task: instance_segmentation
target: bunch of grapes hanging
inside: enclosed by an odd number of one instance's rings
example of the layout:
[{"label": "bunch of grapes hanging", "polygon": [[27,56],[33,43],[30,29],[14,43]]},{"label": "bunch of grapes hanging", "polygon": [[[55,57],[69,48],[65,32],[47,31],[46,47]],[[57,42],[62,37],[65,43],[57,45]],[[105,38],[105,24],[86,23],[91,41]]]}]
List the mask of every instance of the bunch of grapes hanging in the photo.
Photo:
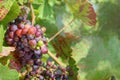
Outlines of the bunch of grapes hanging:
[{"label": "bunch of grapes hanging", "polygon": [[[16,55],[15,57],[26,70],[27,72],[24,78],[24,80],[68,80],[69,76],[70,76],[68,71],[69,69],[68,67],[64,67],[56,65],[53,61],[47,61],[46,63],[42,62],[41,57],[42,59],[42,55],[47,53],[48,51],[47,44],[47,40],[45,36],[44,37],[45,29],[45,28],[37,24],[38,25],[33,26],[30,20],[27,20],[27,17],[29,12],[26,11],[26,14],[18,16],[18,17],[7,25],[9,26],[6,32],[6,37],[5,37],[7,44],[8,44],[15,47],[16,52],[15,55]],[[23,10],[25,10],[24,8]]]}]

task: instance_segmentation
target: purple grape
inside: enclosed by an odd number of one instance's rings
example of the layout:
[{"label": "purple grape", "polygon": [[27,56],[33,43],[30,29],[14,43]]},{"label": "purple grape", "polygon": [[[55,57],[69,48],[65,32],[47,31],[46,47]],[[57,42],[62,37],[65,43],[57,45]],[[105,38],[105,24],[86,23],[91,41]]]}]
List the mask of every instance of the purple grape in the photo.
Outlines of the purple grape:
[{"label": "purple grape", "polygon": [[30,40],[29,43],[30,46],[32,47],[36,46],[37,43],[36,40]]},{"label": "purple grape", "polygon": [[29,35],[28,33],[27,38],[30,40],[34,39],[34,35],[30,34]]},{"label": "purple grape", "polygon": [[39,37],[41,34],[41,32],[36,32],[35,35],[37,37]]},{"label": "purple grape", "polygon": [[24,49],[25,52],[29,52],[30,50],[30,48],[26,47]]},{"label": "purple grape", "polygon": [[28,42],[27,38],[26,37],[24,40],[23,38],[23,44],[29,43]]},{"label": "purple grape", "polygon": [[33,65],[33,69],[36,70],[40,67],[37,65]]},{"label": "purple grape", "polygon": [[10,38],[13,38],[14,36],[14,32],[10,31],[12,32],[8,32],[10,33],[8,34]]},{"label": "purple grape", "polygon": [[15,32],[18,28],[17,29],[17,25],[10,25],[9,27],[11,31]]},{"label": "purple grape", "polygon": [[41,37],[36,37],[35,39],[37,42],[41,40]]},{"label": "purple grape", "polygon": [[19,37],[14,37],[14,41],[18,42],[19,41]]},{"label": "purple grape", "polygon": [[36,24],[38,25],[34,26],[38,29],[40,29],[40,25]]},{"label": "purple grape", "polygon": [[23,29],[24,28],[24,24],[19,23],[18,25],[17,23],[17,25],[19,29]]},{"label": "purple grape", "polygon": [[6,39],[8,44],[11,45],[12,45],[13,41],[13,39],[12,38],[8,38]]},{"label": "purple grape", "polygon": [[34,50],[34,53],[40,55],[41,53],[41,51],[39,50]]}]

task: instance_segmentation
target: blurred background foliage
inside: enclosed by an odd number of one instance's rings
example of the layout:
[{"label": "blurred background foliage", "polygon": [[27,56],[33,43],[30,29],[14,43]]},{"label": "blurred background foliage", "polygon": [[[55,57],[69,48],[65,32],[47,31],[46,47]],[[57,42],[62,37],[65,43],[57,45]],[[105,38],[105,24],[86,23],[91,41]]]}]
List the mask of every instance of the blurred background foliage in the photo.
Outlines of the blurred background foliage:
[{"label": "blurred background foliage", "polygon": [[92,27],[89,26],[82,23],[82,24],[78,21],[76,21],[72,24],[70,28],[66,30],[66,32],[70,32],[73,34],[80,37],[79,38],[78,40],[73,42],[72,45],[73,52],[72,53],[73,58],[76,60],[77,64],[80,69],[79,72],[80,74],[79,79],[82,80],[120,80],[120,42],[119,38],[120,38],[119,33],[120,35],[120,4],[119,6],[120,0],[89,0],[93,5],[97,15],[97,22],[96,26]]}]

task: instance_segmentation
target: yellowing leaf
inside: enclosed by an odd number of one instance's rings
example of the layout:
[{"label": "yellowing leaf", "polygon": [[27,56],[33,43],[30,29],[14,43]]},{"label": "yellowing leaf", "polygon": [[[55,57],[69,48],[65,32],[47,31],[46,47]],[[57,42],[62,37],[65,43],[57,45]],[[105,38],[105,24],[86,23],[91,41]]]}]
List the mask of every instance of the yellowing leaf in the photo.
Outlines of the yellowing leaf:
[{"label": "yellowing leaf", "polygon": [[69,8],[73,15],[76,19],[80,19],[81,20],[87,24],[93,26],[96,24],[96,14],[91,3],[88,2],[88,0],[74,0],[68,1],[70,0],[65,0]]},{"label": "yellowing leaf", "polygon": [[4,56],[8,56],[10,53],[10,52],[15,50],[15,48],[13,47],[2,47],[2,52],[0,54],[0,58]]}]

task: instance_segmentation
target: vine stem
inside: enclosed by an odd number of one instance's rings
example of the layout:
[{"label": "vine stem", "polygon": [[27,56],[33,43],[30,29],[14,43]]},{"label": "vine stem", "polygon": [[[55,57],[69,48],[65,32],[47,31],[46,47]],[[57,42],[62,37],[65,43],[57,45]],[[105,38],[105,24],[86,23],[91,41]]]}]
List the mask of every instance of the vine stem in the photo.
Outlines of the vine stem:
[{"label": "vine stem", "polygon": [[49,51],[48,50],[48,55],[55,61],[57,61],[55,62],[62,66],[65,66],[60,60]]},{"label": "vine stem", "polygon": [[64,27],[60,30],[53,36],[47,41],[49,42],[51,41],[56,37],[68,27],[71,25],[74,20],[74,17],[67,25],[63,26]]},{"label": "vine stem", "polygon": [[30,6],[32,14],[32,25],[34,25],[36,16],[35,17],[34,10],[32,4],[30,4]]}]

